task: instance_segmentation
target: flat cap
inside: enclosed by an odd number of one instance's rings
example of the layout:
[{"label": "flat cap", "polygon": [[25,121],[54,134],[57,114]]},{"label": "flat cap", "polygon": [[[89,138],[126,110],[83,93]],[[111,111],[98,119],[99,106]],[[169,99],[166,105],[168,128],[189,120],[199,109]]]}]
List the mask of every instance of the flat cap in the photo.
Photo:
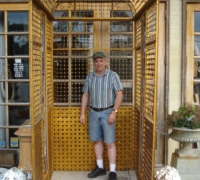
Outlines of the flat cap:
[{"label": "flat cap", "polygon": [[94,61],[97,57],[103,58],[106,58],[105,54],[102,52],[95,52],[92,57]]}]

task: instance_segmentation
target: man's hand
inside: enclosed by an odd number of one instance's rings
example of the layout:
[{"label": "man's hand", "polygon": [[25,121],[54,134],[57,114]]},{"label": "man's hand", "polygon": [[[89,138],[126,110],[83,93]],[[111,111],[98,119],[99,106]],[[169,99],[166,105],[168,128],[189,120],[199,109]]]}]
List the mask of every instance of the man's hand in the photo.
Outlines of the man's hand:
[{"label": "man's hand", "polygon": [[85,116],[83,115],[81,115],[79,120],[81,124],[83,124],[84,126],[85,122]]},{"label": "man's hand", "polygon": [[116,116],[116,112],[114,111],[112,111],[108,119],[108,123],[110,124],[115,122]]}]

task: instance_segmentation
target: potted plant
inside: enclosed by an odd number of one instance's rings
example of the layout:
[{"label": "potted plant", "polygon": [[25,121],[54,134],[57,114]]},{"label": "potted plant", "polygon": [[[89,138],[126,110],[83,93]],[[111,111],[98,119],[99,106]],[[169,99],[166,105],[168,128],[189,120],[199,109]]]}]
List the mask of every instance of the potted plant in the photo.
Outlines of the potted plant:
[{"label": "potted plant", "polygon": [[178,141],[182,143],[182,147],[181,148],[176,150],[176,154],[180,157],[197,157],[197,155],[193,149],[192,148],[192,143],[199,142],[200,140],[200,106],[198,106],[187,104],[189,105],[185,105],[178,107],[180,108],[176,111],[171,112],[173,113],[167,115],[165,121],[167,125],[168,129],[172,129],[172,131],[169,135],[169,137],[176,141]]}]

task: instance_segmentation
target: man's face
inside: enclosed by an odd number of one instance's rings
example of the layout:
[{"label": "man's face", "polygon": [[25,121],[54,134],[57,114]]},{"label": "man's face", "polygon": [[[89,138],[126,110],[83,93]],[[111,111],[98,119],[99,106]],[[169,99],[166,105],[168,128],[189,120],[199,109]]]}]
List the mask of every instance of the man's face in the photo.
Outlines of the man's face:
[{"label": "man's face", "polygon": [[94,61],[94,66],[96,71],[103,71],[105,69],[106,65],[106,60],[100,57],[97,57]]}]

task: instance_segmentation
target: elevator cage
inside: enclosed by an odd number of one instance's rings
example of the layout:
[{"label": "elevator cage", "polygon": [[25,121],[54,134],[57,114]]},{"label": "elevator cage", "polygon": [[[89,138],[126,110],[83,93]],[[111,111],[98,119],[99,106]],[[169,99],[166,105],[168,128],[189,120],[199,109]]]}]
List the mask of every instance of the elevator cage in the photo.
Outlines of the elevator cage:
[{"label": "elevator cage", "polygon": [[[5,1],[0,0],[0,43],[4,48],[0,55],[0,63],[5,69],[4,75],[0,76],[1,92],[4,96],[0,101],[0,110],[10,114],[13,107],[27,111],[26,118],[31,120],[32,136],[32,153],[33,180],[50,180],[53,171],[66,170],[90,170],[94,167],[95,159],[92,143],[88,139],[88,130],[87,121],[84,126],[79,123],[80,109],[83,85],[87,74],[93,71],[92,54],[97,51],[103,51],[106,55],[108,68],[116,72],[120,77],[123,88],[123,99],[122,104],[118,112],[116,122],[117,170],[136,170],[138,179],[147,180],[153,179],[154,173],[156,124],[157,108],[157,92],[158,10],[159,3],[155,0],[143,0],[137,1],[129,0],[42,0]],[[22,83],[29,93],[24,102],[17,95]],[[10,118],[8,118],[6,127],[0,127],[10,134]],[[108,170],[108,158],[105,150],[104,158],[105,166]],[[10,21],[9,17],[22,17],[21,21]],[[14,124],[15,131],[22,123]],[[26,71],[21,67],[27,65]],[[86,110],[85,117],[89,116]]]}]

